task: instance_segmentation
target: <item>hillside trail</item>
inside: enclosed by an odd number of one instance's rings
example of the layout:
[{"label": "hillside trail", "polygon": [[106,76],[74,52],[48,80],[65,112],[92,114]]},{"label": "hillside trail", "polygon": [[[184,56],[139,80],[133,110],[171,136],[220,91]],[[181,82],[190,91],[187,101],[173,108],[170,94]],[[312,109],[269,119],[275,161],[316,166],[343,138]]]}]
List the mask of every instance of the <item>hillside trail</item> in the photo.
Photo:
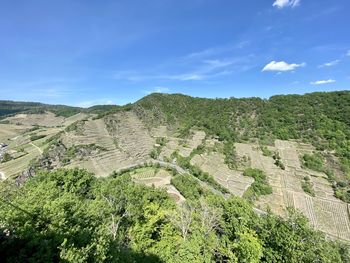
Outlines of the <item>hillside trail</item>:
[{"label": "hillside trail", "polygon": [[30,143],[30,145],[31,145],[37,149],[40,153],[41,155],[43,152],[43,150],[39,147],[33,143]]}]

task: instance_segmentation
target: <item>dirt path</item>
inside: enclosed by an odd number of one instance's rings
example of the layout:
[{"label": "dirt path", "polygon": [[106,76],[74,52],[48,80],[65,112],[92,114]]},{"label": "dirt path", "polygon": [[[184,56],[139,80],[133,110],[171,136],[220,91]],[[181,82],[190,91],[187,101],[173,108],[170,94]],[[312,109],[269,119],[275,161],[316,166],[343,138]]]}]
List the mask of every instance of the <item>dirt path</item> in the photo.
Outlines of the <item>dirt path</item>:
[{"label": "dirt path", "polygon": [[39,147],[33,143],[30,143],[31,145],[37,149],[40,153],[41,155],[43,152],[43,150]]}]

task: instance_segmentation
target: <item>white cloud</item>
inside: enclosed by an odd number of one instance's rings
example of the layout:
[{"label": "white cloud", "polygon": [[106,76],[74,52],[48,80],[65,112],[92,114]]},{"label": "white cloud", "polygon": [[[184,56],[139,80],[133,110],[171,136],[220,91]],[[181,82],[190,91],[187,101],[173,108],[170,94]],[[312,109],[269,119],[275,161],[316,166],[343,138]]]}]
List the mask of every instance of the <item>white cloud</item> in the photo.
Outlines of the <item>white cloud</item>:
[{"label": "white cloud", "polygon": [[347,51],[347,56],[350,56],[350,50]]},{"label": "white cloud", "polygon": [[280,9],[286,7],[291,7],[293,8],[299,5],[301,0],[275,0],[275,2],[273,4],[274,7],[276,7]]},{"label": "white cloud", "polygon": [[154,93],[169,93],[170,91],[170,89],[166,87],[164,87],[158,86],[160,87],[155,87],[151,90],[143,90],[143,93],[147,95]]},{"label": "white cloud", "polygon": [[321,80],[312,82],[309,84],[316,85],[320,85],[332,83],[336,82],[336,80],[330,79],[326,80]]},{"label": "white cloud", "polygon": [[155,92],[159,93],[163,93],[171,91],[170,90],[170,89],[166,87],[155,87]]},{"label": "white cloud", "polygon": [[276,61],[272,61],[266,65],[263,69],[262,71],[280,71],[278,72],[292,71],[300,67],[302,67],[306,66],[306,63],[297,64],[293,63],[294,64],[289,64],[286,62],[282,61],[278,62]]},{"label": "white cloud", "polygon": [[341,60],[336,60],[326,63],[323,64],[318,67],[322,68],[325,67],[329,67],[337,65],[340,61]]},{"label": "white cloud", "polygon": [[146,90],[142,91],[146,94],[159,93],[166,93],[170,92],[170,89],[166,87],[155,87],[151,90]]},{"label": "white cloud", "polygon": [[112,105],[114,104],[113,101],[112,101],[108,99],[99,99],[95,100],[83,101],[76,104],[74,106],[85,108],[91,107],[97,105]]}]

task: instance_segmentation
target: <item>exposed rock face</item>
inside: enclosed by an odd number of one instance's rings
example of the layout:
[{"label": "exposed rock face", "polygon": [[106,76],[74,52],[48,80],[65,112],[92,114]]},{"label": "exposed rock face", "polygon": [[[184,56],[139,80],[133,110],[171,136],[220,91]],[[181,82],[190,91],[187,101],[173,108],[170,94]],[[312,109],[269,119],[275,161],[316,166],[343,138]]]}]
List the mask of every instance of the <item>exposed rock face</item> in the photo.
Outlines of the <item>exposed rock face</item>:
[{"label": "exposed rock face", "polygon": [[50,170],[62,167],[69,164],[74,160],[82,160],[88,157],[93,157],[108,150],[104,148],[95,144],[83,145],[79,145],[68,147],[60,140],[56,143],[50,146],[50,149],[44,153],[42,157],[37,160],[37,166],[43,169]]},{"label": "exposed rock face", "polygon": [[63,160],[66,152],[67,150],[66,146],[60,141],[50,147],[49,151],[46,151],[42,157],[38,159],[37,163],[40,168],[51,170],[58,167]]},{"label": "exposed rock face", "polygon": [[19,186],[23,185],[26,181],[32,177],[36,176],[35,175],[35,171],[33,167],[29,167],[28,169],[24,171],[16,178],[15,182],[17,186]]}]

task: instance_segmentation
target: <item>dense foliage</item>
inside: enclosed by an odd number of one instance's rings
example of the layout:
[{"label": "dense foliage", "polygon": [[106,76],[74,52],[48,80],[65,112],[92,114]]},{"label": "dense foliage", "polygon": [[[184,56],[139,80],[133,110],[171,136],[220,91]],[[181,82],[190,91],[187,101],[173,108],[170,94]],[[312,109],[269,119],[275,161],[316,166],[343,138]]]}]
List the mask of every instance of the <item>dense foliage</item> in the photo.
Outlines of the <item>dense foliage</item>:
[{"label": "dense foliage", "polygon": [[43,138],[47,136],[45,135],[32,134],[30,137],[30,141],[35,141]]},{"label": "dense foliage", "polygon": [[316,154],[304,154],[302,157],[302,163],[304,167],[315,171],[322,172],[325,170],[324,165],[324,158],[318,153],[314,153]]},{"label": "dense foliage", "polygon": [[268,183],[266,175],[263,171],[257,169],[249,168],[244,171],[243,175],[246,176],[254,178],[254,181],[244,194],[244,197],[252,201],[258,199],[259,196],[263,195],[267,195],[272,193],[272,188]]},{"label": "dense foliage", "polygon": [[198,200],[199,198],[205,194],[205,190],[201,187],[199,183],[193,176],[189,175],[181,175],[179,174],[177,175],[171,179],[171,184],[175,186],[186,199],[194,200]]},{"label": "dense foliage", "polygon": [[101,179],[97,179],[91,174],[82,170],[58,170],[50,173],[41,173],[28,181],[20,189],[8,185],[0,197],[0,250],[2,262],[189,262],[348,262],[347,248],[343,245],[327,241],[322,234],[311,229],[303,216],[291,210],[286,220],[271,214],[259,216],[253,212],[251,205],[242,199],[233,196],[227,200],[212,194],[176,206],[164,191],[135,184],[131,180],[129,176],[123,175]]}]

